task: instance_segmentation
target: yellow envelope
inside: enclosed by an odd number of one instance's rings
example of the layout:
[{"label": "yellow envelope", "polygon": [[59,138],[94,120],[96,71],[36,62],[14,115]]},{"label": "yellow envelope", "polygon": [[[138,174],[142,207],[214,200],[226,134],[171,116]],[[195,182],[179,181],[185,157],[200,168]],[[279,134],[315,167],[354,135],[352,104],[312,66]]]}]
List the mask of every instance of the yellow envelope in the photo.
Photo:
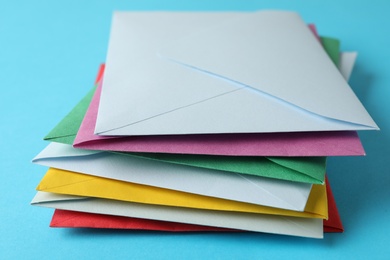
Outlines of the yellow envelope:
[{"label": "yellow envelope", "polygon": [[312,218],[319,218],[328,219],[328,214],[326,188],[325,185],[314,184],[304,212],[300,212],[275,208],[264,206],[240,202],[205,196],[188,193],[144,185],[126,182],[73,172],[54,168],[50,168],[39,184],[37,190],[41,191],[72,195],[94,197],[140,203],[193,208],[202,209],[228,211],[257,213]]}]

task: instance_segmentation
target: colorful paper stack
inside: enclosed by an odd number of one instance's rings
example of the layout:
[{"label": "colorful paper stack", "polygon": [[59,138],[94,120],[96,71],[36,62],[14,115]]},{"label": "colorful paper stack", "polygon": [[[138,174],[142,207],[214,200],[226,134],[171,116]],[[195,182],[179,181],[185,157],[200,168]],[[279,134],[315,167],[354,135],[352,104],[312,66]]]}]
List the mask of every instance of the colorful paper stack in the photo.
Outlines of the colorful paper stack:
[{"label": "colorful paper stack", "polygon": [[323,237],[323,232],[339,232],[343,230],[331,190],[325,176],[327,156],[362,156],[364,152],[356,131],[379,129],[346,83],[352,70],[356,56],[356,52],[340,53],[338,39],[318,37],[313,25],[307,26],[297,13],[280,11],[259,11],[255,12],[118,12],[114,13],[106,64],[100,67],[95,86],[80,102],[44,139],[52,142],[32,161],[50,168],[37,188],[38,192],[32,204],[56,209],[51,223],[52,227],[83,227],[156,230],[165,231],[251,231],[319,238]]}]

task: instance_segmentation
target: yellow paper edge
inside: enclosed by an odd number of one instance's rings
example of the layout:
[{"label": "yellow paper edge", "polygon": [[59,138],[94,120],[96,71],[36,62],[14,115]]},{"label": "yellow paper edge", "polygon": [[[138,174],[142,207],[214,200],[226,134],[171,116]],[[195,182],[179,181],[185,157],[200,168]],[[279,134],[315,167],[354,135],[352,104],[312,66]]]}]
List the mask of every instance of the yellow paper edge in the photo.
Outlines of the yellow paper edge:
[{"label": "yellow paper edge", "polygon": [[205,196],[172,190],[144,185],[121,181],[52,168],[49,169],[39,184],[36,190],[62,194],[93,197],[117,200],[140,203],[170,206],[195,208],[200,209],[227,211],[244,212],[301,217],[310,218],[319,218],[328,219],[328,214],[326,189],[325,185],[314,184],[306,205],[304,212],[281,209],[241,202]]}]

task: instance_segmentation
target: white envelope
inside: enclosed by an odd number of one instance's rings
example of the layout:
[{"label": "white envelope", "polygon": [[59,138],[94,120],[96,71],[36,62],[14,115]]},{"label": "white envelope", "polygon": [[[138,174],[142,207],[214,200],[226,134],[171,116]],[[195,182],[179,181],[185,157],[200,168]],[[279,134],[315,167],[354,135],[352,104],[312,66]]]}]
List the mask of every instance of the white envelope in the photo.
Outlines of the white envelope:
[{"label": "white envelope", "polygon": [[317,238],[323,238],[323,219],[316,219],[258,214],[215,211],[151,205],[103,199],[81,197],[42,192],[38,192],[32,201],[32,205],[60,209],[121,216],[158,220],[184,223],[237,229],[251,231],[290,235]]},{"label": "white envelope", "polygon": [[69,145],[56,143],[50,143],[42,152],[33,159],[33,162],[41,165],[102,177],[174,190],[220,198],[298,211],[303,211],[310,193],[312,185],[307,183],[293,182],[275,179],[240,174],[167,163],[124,155],[106,152],[91,151],[89,155],[87,150],[82,152]]},{"label": "white envelope", "polygon": [[339,58],[340,56],[339,63],[339,70],[340,72],[346,80],[347,81],[348,81],[351,75],[357,56],[357,52],[341,52]]},{"label": "white envelope", "polygon": [[262,11],[254,12],[114,12],[104,78],[95,133],[102,135],[140,135],[275,132],[353,130],[379,129],[318,42],[297,13],[291,12]]}]

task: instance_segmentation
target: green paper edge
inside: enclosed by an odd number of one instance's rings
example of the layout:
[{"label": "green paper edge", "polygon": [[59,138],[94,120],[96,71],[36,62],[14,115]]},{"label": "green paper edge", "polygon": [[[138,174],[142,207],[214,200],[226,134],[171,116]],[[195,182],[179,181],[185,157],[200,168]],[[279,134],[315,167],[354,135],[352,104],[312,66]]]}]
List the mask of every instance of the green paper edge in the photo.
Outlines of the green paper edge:
[{"label": "green paper edge", "polygon": [[[157,160],[164,162],[204,168],[258,176],[274,178],[292,181],[319,184],[323,184],[324,180],[326,163],[326,157],[291,157],[287,158],[277,157],[239,157],[223,156],[201,155],[163,154],[141,153],[119,153],[130,156],[141,157],[145,159]],[[44,140],[72,145],[91,101],[96,89],[95,85],[80,102],[44,137]],[[339,65],[339,59],[340,41],[334,38],[326,37],[320,37],[322,43],[325,50],[335,65]],[[259,167],[263,167],[261,174],[257,171]]]},{"label": "green paper edge", "polygon": [[91,89],[67,115],[44,137],[44,140],[49,141],[72,145],[83,120],[90,103],[96,90],[96,86]]},{"label": "green paper edge", "polygon": [[[117,152],[119,154],[164,162],[209,169],[236,173],[264,177],[280,179],[291,181],[318,184],[322,184],[321,175],[325,175],[325,164],[322,163],[323,160],[317,160],[326,157],[289,157],[288,163],[283,163],[283,160],[279,158],[267,157],[243,156],[219,156],[201,155],[179,154],[151,153],[129,153]],[[319,179],[313,177],[307,174],[307,169],[311,167],[317,171],[316,176],[319,176]]]},{"label": "green paper edge", "polygon": [[340,60],[340,53],[339,55],[340,47],[340,41],[337,39],[329,37],[320,37],[321,42],[324,48],[328,55],[336,66],[338,67]]}]

